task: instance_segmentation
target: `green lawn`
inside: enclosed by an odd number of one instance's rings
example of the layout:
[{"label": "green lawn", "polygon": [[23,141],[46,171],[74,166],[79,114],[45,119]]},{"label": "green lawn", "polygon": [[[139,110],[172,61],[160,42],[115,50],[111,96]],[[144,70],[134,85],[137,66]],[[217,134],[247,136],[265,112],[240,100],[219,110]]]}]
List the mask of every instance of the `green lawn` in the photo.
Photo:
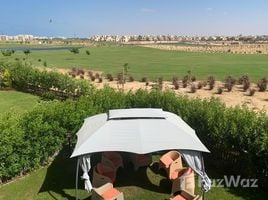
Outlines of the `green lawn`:
[{"label": "green lawn", "polygon": [[[248,74],[252,80],[258,80],[264,76],[268,76],[268,55],[250,55],[228,54],[219,53],[215,54],[205,53],[199,53],[172,51],[168,51],[141,47],[133,46],[101,46],[99,47],[85,48],[81,49],[79,54],[73,54],[68,50],[33,51],[27,58],[20,50],[10,57],[5,57],[0,54],[0,60],[15,60],[15,58],[25,58],[35,66],[43,66],[43,62],[47,62],[48,67],[63,68],[70,68],[74,67],[98,70],[108,73],[113,73],[115,74],[122,71],[122,67],[124,63],[129,63],[130,71],[129,73],[133,75],[135,79],[139,79],[143,76],[147,76],[151,79],[155,79],[162,76],[166,79],[171,79],[172,76],[176,75],[180,77],[184,76],[189,69],[199,79],[204,79],[209,75],[213,75],[218,79],[222,80],[228,75],[233,75],[237,77],[244,74]],[[86,49],[90,51],[90,56],[85,53]],[[41,62],[38,62],[38,58],[42,60]]]},{"label": "green lawn", "polygon": [[10,112],[19,114],[25,112],[25,111],[34,108],[32,107],[38,104],[39,97],[29,94],[10,90],[12,91],[0,91],[0,115],[6,112]]},{"label": "green lawn", "polygon": [[[76,161],[68,158],[61,153],[53,162],[50,166],[40,169],[23,178],[17,180],[6,185],[0,187],[0,200],[18,200],[47,199],[74,199],[75,195],[75,177]],[[116,188],[123,192],[126,200],[134,200],[169,199],[171,186],[169,181],[168,181],[163,173],[159,173],[157,164],[155,163],[152,167],[148,168],[140,169],[135,173],[130,165],[129,168],[119,171],[115,185]],[[219,199],[220,200],[248,200],[252,199],[257,200],[264,200],[268,198],[266,193],[257,190],[230,188],[232,189],[222,188],[212,188],[206,195],[206,199],[211,200]],[[80,180],[79,191],[79,195],[80,199],[90,199],[90,193],[85,192],[83,189],[83,184]],[[208,173],[212,179],[213,177],[212,172],[208,168]],[[154,156],[154,162],[158,160],[159,156]]]}]

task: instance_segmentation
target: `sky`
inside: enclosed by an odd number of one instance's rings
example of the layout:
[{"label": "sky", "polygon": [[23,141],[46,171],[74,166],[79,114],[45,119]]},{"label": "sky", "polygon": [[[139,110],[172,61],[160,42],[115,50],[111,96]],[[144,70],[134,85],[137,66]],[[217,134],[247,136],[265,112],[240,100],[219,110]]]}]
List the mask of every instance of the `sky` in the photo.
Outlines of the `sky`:
[{"label": "sky", "polygon": [[94,35],[156,35],[160,34],[200,36],[207,35],[268,35],[268,0],[22,0],[0,0],[1,11],[0,14],[0,34],[10,35],[25,34],[30,34],[40,36],[88,37]]}]

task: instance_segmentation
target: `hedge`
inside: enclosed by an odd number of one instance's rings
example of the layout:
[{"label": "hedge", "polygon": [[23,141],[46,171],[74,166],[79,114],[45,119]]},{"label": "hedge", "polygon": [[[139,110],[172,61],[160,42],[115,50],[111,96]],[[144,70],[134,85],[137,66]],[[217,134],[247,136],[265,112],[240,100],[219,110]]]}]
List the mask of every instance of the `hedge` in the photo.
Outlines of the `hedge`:
[{"label": "hedge", "polygon": [[7,63],[0,63],[0,71],[8,71],[11,75],[11,84],[14,89],[35,94],[41,96],[45,93],[45,97],[48,96],[61,99],[64,99],[72,97],[76,97],[90,93],[93,87],[88,81],[84,80],[77,80],[72,78],[67,75],[61,74],[57,72],[42,70],[33,67],[26,63],[18,62],[11,65]]},{"label": "hedge", "polygon": [[238,167],[239,173],[245,176],[259,178],[262,186],[267,187],[268,159],[268,118],[266,114],[262,112],[256,113],[244,107],[227,108],[217,99],[202,100],[198,99],[189,99],[184,96],[176,96],[176,94],[170,91],[151,91],[141,90],[126,93],[106,87],[101,90],[94,90],[91,95],[81,97],[76,101],[68,100],[64,102],[46,102],[41,105],[30,112],[23,115],[19,118],[14,118],[6,115],[1,121],[0,126],[0,158],[1,162],[0,171],[0,180],[5,181],[15,176],[33,169],[41,165],[46,164],[48,158],[61,148],[67,137],[68,132],[72,134],[73,141],[75,144],[75,133],[83,123],[83,119],[89,116],[117,108],[147,107],[160,108],[175,113],[181,116],[189,125],[195,129],[198,136],[212,152],[208,159],[219,161],[219,167],[226,171],[226,164],[231,163],[234,167]]}]

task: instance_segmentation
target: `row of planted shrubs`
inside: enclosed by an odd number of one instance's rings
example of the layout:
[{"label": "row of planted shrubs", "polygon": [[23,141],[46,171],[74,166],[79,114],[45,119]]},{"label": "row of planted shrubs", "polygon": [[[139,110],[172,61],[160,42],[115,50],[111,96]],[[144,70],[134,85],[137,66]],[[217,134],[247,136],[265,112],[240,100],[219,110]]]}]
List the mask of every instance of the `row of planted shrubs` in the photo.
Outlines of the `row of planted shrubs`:
[{"label": "row of planted shrubs", "polygon": [[[105,87],[103,90],[94,90],[91,95],[81,97],[76,101],[69,100],[62,102],[55,101],[43,103],[32,111],[25,114],[20,117],[14,117],[7,114],[0,121],[0,158],[1,162],[0,169],[0,180],[4,182],[17,175],[23,174],[46,163],[50,157],[61,148],[70,132],[74,143],[75,143],[75,134],[82,124],[84,118],[99,113],[108,111],[110,109],[120,108],[149,107],[162,108],[167,111],[175,113],[181,116],[190,126],[196,130],[197,134],[209,149],[213,149],[212,156],[223,151],[240,152],[247,155],[245,160],[245,156],[236,158],[241,166],[236,166],[244,176],[256,177],[262,180],[261,185],[267,187],[267,175],[268,171],[267,167],[268,161],[268,118],[266,114],[262,113],[256,113],[245,108],[227,108],[216,99],[204,100],[195,99],[195,100],[182,96],[176,96],[175,93],[168,91],[162,92],[158,90],[149,91],[141,90],[125,93]],[[218,165],[223,167],[223,171],[227,170],[224,165]]]},{"label": "row of planted shrubs", "polygon": [[81,80],[76,80],[66,75],[61,74],[57,72],[42,70],[40,70],[29,65],[19,62],[15,63],[17,64],[0,63],[0,74],[4,74],[3,75],[2,87],[7,87],[14,88],[21,91],[30,92],[34,94],[50,94],[56,98],[58,94],[59,95],[64,95],[67,97],[71,97],[83,95],[88,93],[91,89],[91,85],[87,81]]}]

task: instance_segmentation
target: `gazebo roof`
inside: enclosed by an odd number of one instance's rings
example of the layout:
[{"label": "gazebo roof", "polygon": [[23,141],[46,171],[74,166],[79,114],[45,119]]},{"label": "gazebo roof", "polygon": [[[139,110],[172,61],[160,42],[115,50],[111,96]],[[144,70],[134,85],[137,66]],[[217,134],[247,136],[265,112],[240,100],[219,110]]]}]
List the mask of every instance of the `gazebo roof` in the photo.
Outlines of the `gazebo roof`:
[{"label": "gazebo roof", "polygon": [[182,150],[191,150],[205,152],[210,152],[202,143],[196,135],[194,130],[188,125],[178,116],[172,113],[164,111],[161,109],[138,108],[136,109],[123,109],[111,110],[107,113],[99,114],[85,119],[84,123],[80,130],[77,133],[78,141],[71,157],[74,157],[98,152],[109,151],[121,151],[142,154],[163,150],[175,149]]}]

